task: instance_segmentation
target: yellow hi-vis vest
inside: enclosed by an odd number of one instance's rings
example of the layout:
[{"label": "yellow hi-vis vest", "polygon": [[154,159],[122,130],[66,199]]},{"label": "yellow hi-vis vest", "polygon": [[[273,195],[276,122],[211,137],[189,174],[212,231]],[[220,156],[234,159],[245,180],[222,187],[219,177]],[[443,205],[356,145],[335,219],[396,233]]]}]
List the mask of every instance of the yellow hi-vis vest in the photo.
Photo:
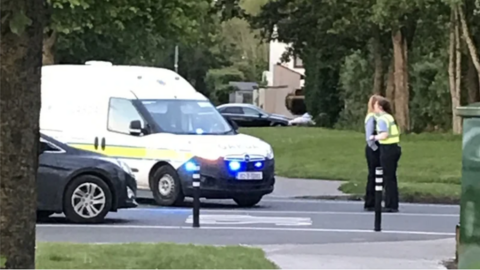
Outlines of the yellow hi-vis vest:
[{"label": "yellow hi-vis vest", "polygon": [[[398,127],[395,122],[393,116],[387,113],[383,113],[385,114],[378,115],[377,118],[378,120],[382,120],[386,122],[387,126],[388,133],[388,137],[387,138],[383,140],[379,140],[380,145],[381,144],[392,144],[399,143],[400,141],[400,133]],[[377,120],[377,130],[379,130],[379,125]]]},{"label": "yellow hi-vis vest", "polygon": [[370,117],[374,117],[376,121],[377,115],[378,114],[372,113],[368,113],[365,118],[365,125],[367,122],[370,118]]}]

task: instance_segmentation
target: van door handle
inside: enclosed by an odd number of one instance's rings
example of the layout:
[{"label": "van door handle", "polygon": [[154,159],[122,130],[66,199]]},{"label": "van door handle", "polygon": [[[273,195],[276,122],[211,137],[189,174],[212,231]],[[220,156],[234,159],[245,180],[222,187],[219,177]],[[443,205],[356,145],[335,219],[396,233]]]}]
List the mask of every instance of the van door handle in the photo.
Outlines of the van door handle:
[{"label": "van door handle", "polygon": [[104,136],[101,141],[101,146],[102,150],[105,150],[106,142]]},{"label": "van door handle", "polygon": [[95,137],[94,142],[94,149],[97,150],[98,148],[98,137]]}]

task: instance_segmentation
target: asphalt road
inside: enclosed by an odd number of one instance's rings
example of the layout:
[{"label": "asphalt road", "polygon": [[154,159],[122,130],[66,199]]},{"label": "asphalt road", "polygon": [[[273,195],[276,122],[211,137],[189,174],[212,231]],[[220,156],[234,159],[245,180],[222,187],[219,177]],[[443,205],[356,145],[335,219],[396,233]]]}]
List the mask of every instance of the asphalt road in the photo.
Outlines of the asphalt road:
[{"label": "asphalt road", "polygon": [[264,245],[287,244],[312,244],[424,240],[441,239],[454,237],[455,226],[459,219],[459,206],[442,205],[402,204],[399,213],[383,213],[383,232],[373,232],[374,214],[363,210],[361,202],[324,201],[292,199],[278,199],[266,197],[256,208],[239,208],[231,200],[213,201],[203,201],[201,212],[201,228],[194,229],[191,225],[191,203],[186,202],[185,206],[176,208],[155,206],[150,204],[141,204],[138,208],[125,210],[109,214],[105,223],[96,225],[79,225],[67,223],[61,215],[54,216],[50,219],[37,224],[37,240],[44,241],[93,242],[101,243],[136,242],[168,242],[224,245],[229,244]]}]

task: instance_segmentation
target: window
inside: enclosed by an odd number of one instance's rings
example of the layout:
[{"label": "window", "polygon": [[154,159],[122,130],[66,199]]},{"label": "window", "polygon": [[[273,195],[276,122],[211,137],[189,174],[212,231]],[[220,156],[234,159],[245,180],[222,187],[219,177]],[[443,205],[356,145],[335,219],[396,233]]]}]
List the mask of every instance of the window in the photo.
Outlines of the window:
[{"label": "window", "polygon": [[244,93],[242,94],[243,98],[243,103],[252,104],[253,98],[253,93],[251,92],[249,93]]},{"label": "window", "polygon": [[258,117],[261,112],[257,110],[247,107],[243,107],[243,111],[245,115],[251,116],[255,116]]},{"label": "window", "polygon": [[294,59],[294,68],[303,68],[303,63],[302,59],[300,59],[297,55]]},{"label": "window", "polygon": [[39,145],[40,149],[40,153],[49,152],[64,152],[64,150],[53,144],[41,138],[40,139],[40,143]]},{"label": "window", "polygon": [[118,98],[111,98],[110,100],[108,116],[108,125],[107,123],[108,130],[128,134],[130,134],[130,122],[136,120],[140,120],[144,127],[144,122],[141,116],[135,107],[132,103],[131,100]]},{"label": "window", "polygon": [[209,101],[203,100],[141,100],[142,103],[145,109],[156,123],[162,130],[164,132],[176,134],[187,134],[194,135],[211,134],[209,135],[220,134],[225,135],[232,132],[230,126],[218,111]]},{"label": "window", "polygon": [[243,112],[241,108],[239,107],[226,107],[223,111],[223,113],[236,114],[243,114]]}]

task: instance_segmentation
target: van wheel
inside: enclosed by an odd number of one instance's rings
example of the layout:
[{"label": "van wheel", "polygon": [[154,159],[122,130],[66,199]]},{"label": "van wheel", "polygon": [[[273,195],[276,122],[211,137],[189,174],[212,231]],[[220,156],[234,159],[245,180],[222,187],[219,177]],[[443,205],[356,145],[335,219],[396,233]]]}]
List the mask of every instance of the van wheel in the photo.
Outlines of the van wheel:
[{"label": "van wheel", "polygon": [[180,204],[184,201],[184,195],[182,190],[181,183],[180,179],[175,169],[170,166],[166,165],[157,169],[153,176],[153,179],[151,187],[154,199],[157,204],[163,206],[172,206]]},{"label": "van wheel", "polygon": [[237,204],[238,206],[243,207],[252,207],[259,203],[262,200],[263,196],[246,196],[244,197],[240,197],[234,198],[234,200]]},{"label": "van wheel", "polygon": [[112,206],[112,193],[106,183],[101,179],[92,175],[83,175],[72,180],[65,191],[64,202],[64,212],[68,220],[77,223],[97,223],[102,222]]}]

